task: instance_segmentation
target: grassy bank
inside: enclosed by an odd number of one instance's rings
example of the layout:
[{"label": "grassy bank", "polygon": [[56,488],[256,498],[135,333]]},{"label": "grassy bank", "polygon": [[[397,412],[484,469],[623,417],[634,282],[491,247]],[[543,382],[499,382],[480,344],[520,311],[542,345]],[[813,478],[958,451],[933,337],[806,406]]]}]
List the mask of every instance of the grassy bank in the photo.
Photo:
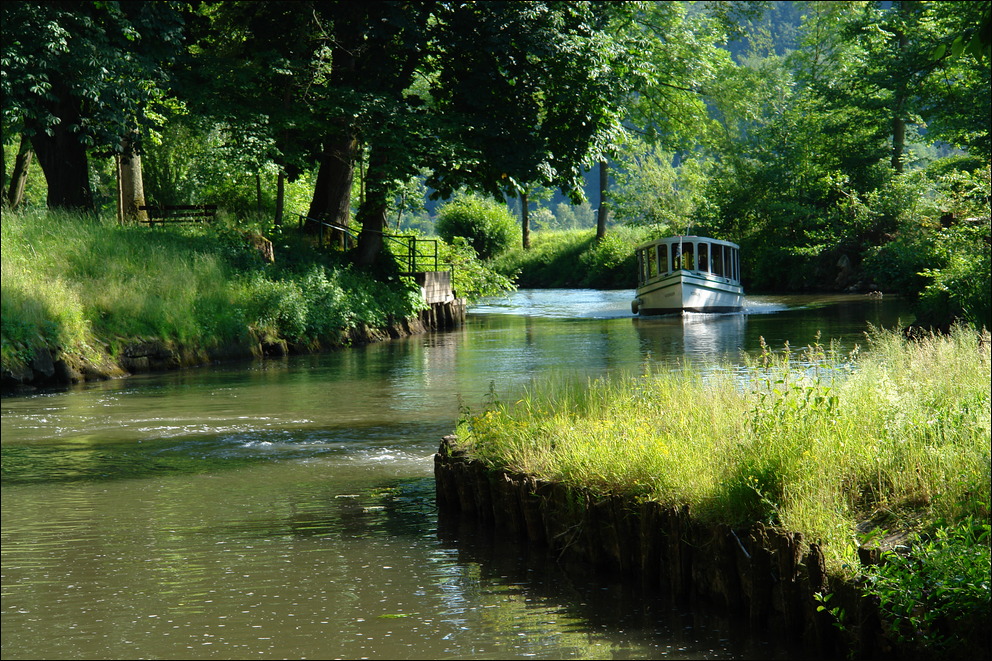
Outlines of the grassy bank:
[{"label": "grassy bank", "polygon": [[266,263],[245,232],[226,226],[184,225],[165,229],[118,225],[114,220],[53,212],[12,213],[4,210],[2,222],[2,361],[4,370],[30,360],[38,348],[58,349],[64,354],[99,362],[103,353],[114,357],[128,341],[153,339],[206,350],[282,339],[307,350],[335,344],[351,329],[363,325],[380,328],[390,320],[415,315],[422,305],[417,287],[398,277],[383,282],[354,270],[332,255],[322,254],[292,236],[275,237],[276,263]]},{"label": "grassy bank", "polygon": [[526,288],[590,288],[609,289],[634,288],[636,281],[636,259],[633,247],[649,239],[646,229],[621,226],[611,229],[602,242],[595,241],[595,230],[542,231],[531,234],[531,249],[525,250],[518,245],[494,258],[491,265],[495,270],[510,277],[515,276],[516,286]]},{"label": "grassy bank", "polygon": [[562,378],[543,380],[511,403],[495,401],[483,412],[468,416],[458,425],[459,442],[487,464],[602,494],[619,494],[676,506],[687,504],[700,520],[744,526],[757,521],[776,524],[822,543],[834,572],[857,566],[857,545],[878,545],[886,536],[914,546],[926,564],[889,562],[874,579],[885,606],[908,617],[926,617],[929,608],[940,615],[989,607],[990,402],[990,334],[957,327],[952,334],[909,341],[894,333],[875,331],[866,350],[856,357],[835,355],[815,343],[801,352],[764,350],[744,371],[728,369],[704,376],[691,369],[577,382]]}]

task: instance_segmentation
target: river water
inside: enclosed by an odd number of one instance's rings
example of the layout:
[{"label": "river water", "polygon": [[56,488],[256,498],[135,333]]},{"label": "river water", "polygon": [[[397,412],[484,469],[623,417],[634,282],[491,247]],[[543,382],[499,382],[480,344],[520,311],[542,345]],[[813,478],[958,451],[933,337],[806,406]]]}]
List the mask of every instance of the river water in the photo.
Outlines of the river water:
[{"label": "river water", "polygon": [[644,364],[733,364],[743,351],[757,352],[760,336],[774,347],[811,343],[818,331],[848,351],[861,340],[868,323],[888,327],[913,320],[900,300],[847,296],[749,298],[747,314],[636,320],[629,312],[630,291],[530,290],[474,305],[463,328],[320,355],[221,365],[2,399],[2,658],[33,658],[702,658],[786,657],[789,653],[780,643],[749,634],[730,618],[685,610],[610,580],[568,577],[539,551],[439,526],[434,504],[432,454],[465,408],[477,410],[495,393],[508,393],[549,372],[594,376],[610,371],[641,369]]}]

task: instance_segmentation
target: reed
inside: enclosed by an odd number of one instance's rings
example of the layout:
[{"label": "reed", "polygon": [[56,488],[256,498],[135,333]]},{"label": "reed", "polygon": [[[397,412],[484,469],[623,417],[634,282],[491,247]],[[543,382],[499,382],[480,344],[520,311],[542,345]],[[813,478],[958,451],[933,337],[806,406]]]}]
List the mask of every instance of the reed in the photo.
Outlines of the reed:
[{"label": "reed", "polygon": [[855,356],[840,356],[815,342],[801,351],[767,349],[748,360],[744,373],[729,366],[704,375],[694,368],[605,377],[580,384],[558,375],[536,383],[512,403],[495,400],[484,411],[463,417],[457,433],[473,454],[489,464],[602,493],[618,493],[674,505],[687,505],[702,519],[743,526],[756,521],[778,524],[822,542],[836,567],[852,560],[856,546],[855,525],[879,510],[903,514],[903,520],[954,521],[971,516],[988,521],[990,490],[990,340],[988,332],[958,326],[951,334],[907,340],[897,333],[872,329],[866,350]]}]

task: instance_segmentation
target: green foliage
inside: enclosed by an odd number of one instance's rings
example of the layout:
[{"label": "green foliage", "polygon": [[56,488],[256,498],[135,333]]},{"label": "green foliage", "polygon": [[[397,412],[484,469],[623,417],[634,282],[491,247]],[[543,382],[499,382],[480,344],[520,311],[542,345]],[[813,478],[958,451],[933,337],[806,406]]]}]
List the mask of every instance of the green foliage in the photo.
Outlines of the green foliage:
[{"label": "green foliage", "polygon": [[373,328],[381,328],[394,319],[412,316],[423,307],[419,288],[408,279],[389,285],[362,277],[349,268],[333,269],[317,264],[301,270],[275,269],[271,271],[248,274],[236,282],[235,305],[254,336],[269,341],[280,339],[311,348],[338,343],[345,331],[363,324]]},{"label": "green foliage", "polygon": [[989,238],[990,232],[990,170],[988,165],[978,166],[972,158],[951,158],[937,161],[926,171],[926,177],[904,175],[900,180],[904,184],[915,179],[915,183],[905,186],[911,200],[896,206],[902,207],[896,218],[897,228],[890,241],[866,250],[865,271],[881,288],[919,296],[917,312],[919,322],[945,327],[958,318],[977,325],[992,326],[990,295],[992,288]]},{"label": "green foliage", "polygon": [[527,251],[516,245],[493,260],[493,269],[515,280],[518,287],[551,287],[630,288],[636,282],[636,259],[633,247],[647,239],[649,232],[646,228],[620,226],[614,229],[600,242],[595,241],[595,230],[583,230],[540,232],[533,234],[531,248]]},{"label": "green foliage", "polygon": [[449,202],[440,208],[435,225],[435,232],[450,245],[457,236],[466,239],[482,260],[487,260],[504,251],[519,239],[519,230],[515,219],[504,205],[492,199],[474,195],[468,195]]},{"label": "green foliage", "polygon": [[442,241],[439,258],[441,263],[453,268],[454,288],[458,296],[471,302],[487,296],[492,296],[513,290],[515,286],[512,279],[494,269],[490,263],[479,259],[475,251],[463,237],[455,237],[450,244]]},{"label": "green foliage", "polygon": [[[433,63],[431,93],[443,131],[443,149],[435,150],[429,166],[434,170],[428,184],[445,198],[464,185],[495,195],[504,192],[517,195],[534,184],[560,189],[576,202],[580,202],[583,167],[611,151],[622,131],[620,101],[626,90],[624,72],[629,66],[624,52],[604,27],[613,14],[627,11],[621,3],[475,3],[442,5],[436,16],[435,43],[443,45]],[[432,132],[429,139],[438,142]]]},{"label": "green foliage", "polygon": [[921,270],[921,275],[929,280],[920,297],[921,319],[929,323],[946,324],[955,319],[963,319],[992,329],[992,257],[988,240],[992,227],[988,215],[971,223],[966,222],[940,232],[934,239],[937,250],[944,252],[943,266]]},{"label": "green foliage", "polygon": [[579,270],[582,274],[580,286],[610,289],[629,288],[636,280],[636,257],[633,252],[632,233],[628,231],[614,231],[592,244],[579,258]]},{"label": "green foliage", "polygon": [[140,146],[141,131],[160,123],[169,63],[178,53],[183,27],[176,2],[142,3],[43,3],[15,2],[2,5],[2,79],[0,93],[4,138],[12,128],[29,136],[48,183],[47,196],[49,206],[94,210],[87,160],[90,149],[99,154],[121,153]]},{"label": "green foliage", "polygon": [[[987,620],[992,601],[992,578],[990,570],[990,527],[988,523],[969,516],[955,524],[937,526],[930,535],[915,535],[908,546],[884,553],[881,564],[866,569],[865,594],[878,597],[881,612],[895,639],[924,647],[938,658],[964,658],[974,654],[981,639],[987,639]],[[952,625],[956,636],[948,635]]]},{"label": "green foliage", "polygon": [[640,142],[631,141],[624,147],[624,155],[617,169],[617,191],[611,195],[612,211],[620,222],[627,224],[653,226],[662,234],[686,234],[697,217],[706,215],[705,209],[708,203],[706,196],[707,170],[709,163],[705,160],[682,157],[678,163],[675,154],[652,147]]},{"label": "green foliage", "polygon": [[[128,3],[18,3],[3,4],[3,66],[2,88],[4,128],[28,123],[31,132],[45,132],[65,121],[76,121],[71,128],[79,141],[88,146],[110,152],[120,152],[122,139],[140,126],[155,125],[155,104],[160,101],[166,76],[161,64],[175,55],[181,35],[181,21],[175,3],[165,2],[135,5]],[[65,115],[65,108],[77,103],[82,116]]]}]

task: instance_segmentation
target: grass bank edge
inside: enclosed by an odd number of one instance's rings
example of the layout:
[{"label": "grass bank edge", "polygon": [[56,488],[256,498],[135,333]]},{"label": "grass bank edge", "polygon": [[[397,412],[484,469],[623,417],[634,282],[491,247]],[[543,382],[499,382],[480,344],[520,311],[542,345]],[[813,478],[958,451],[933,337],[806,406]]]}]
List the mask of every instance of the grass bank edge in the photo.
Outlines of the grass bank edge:
[{"label": "grass bank edge", "polygon": [[[490,404],[477,414],[466,410],[456,429],[459,445],[492,468],[530,475],[594,495],[614,494],[676,506],[687,505],[699,520],[745,527],[758,521],[800,533],[823,547],[830,574],[846,579],[858,576],[864,593],[876,599],[893,637],[952,658],[987,632],[990,605],[990,345],[990,332],[957,325],[950,333],[908,339],[898,332],[871,329],[866,351],[844,356],[816,341],[800,351],[762,349],[760,355],[747,359],[745,372],[729,368],[705,373],[693,368],[608,377],[582,382],[557,374],[537,382],[509,403],[492,394]],[[862,569],[856,552],[861,545],[883,548],[884,563]],[[977,636],[968,642],[946,635],[946,622],[954,620]],[[825,593],[821,605],[841,628],[852,625]]]},{"label": "grass bank edge", "polygon": [[745,371],[725,369],[704,373],[693,368],[613,376],[581,382],[558,375],[538,381],[510,403],[496,397],[482,412],[466,412],[456,429],[460,444],[488,465],[603,494],[619,494],[689,507],[702,519],[741,526],[760,521],[783,526],[823,543],[836,568],[854,561],[858,544],[857,523],[883,511],[903,525],[916,520],[917,527],[973,519],[988,525],[990,490],[990,333],[958,325],[951,333],[908,340],[894,331],[872,330],[865,350],[856,356],[840,356],[815,341],[800,352],[763,350],[760,356],[749,358]]},{"label": "grass bank edge", "polygon": [[[155,340],[191,353],[219,350],[246,353],[257,342],[286,341],[302,349],[311,350],[347,344],[349,331],[361,327],[382,328],[392,321],[415,316],[423,306],[419,287],[397,274],[378,278],[351,268],[343,257],[318,251],[291,231],[271,233],[277,262],[266,264],[243,230],[230,226],[183,225],[165,229],[118,225],[113,219],[79,214],[37,210],[13,213],[5,208],[2,219],[2,368],[24,366],[43,347],[94,364],[105,363],[134,341]],[[474,281],[486,279],[487,273],[467,256],[452,249],[454,266],[463,273],[462,284],[471,293]]]}]

